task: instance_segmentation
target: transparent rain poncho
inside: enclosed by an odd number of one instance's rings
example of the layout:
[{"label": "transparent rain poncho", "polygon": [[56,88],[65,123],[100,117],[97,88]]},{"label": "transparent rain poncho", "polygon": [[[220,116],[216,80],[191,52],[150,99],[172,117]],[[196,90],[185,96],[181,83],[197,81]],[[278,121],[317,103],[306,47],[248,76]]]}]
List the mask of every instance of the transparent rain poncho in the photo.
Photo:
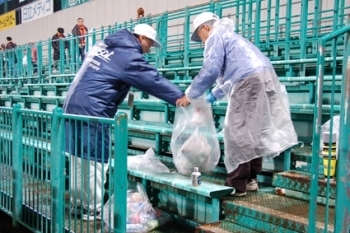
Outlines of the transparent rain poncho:
[{"label": "transparent rain poncho", "polygon": [[227,18],[216,21],[211,32],[205,43],[203,67],[190,86],[186,91],[187,97],[191,100],[199,97],[216,82],[216,85],[211,92],[218,99],[227,97],[228,103],[224,125],[225,156],[224,160],[228,174],[241,164],[258,157],[271,158],[279,154],[288,148],[297,144],[297,136],[291,120],[288,102],[284,86],[280,84],[271,64],[265,55],[261,53],[259,49],[240,35],[234,33],[233,21]]}]

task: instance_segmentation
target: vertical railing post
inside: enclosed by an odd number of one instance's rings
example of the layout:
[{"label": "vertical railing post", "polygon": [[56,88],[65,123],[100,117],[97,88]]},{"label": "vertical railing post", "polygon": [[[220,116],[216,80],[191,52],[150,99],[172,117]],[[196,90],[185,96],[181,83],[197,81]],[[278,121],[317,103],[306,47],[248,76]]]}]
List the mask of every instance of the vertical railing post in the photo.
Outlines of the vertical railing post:
[{"label": "vertical railing post", "polygon": [[[287,41],[285,49],[285,60],[290,60],[290,54],[291,40],[291,36],[292,12],[292,0],[288,0],[287,2],[286,9],[286,19],[285,36],[285,40]],[[285,65],[285,69],[287,70],[287,76],[293,76],[293,66],[291,65]]]},{"label": "vertical railing post", "polygon": [[258,0],[256,4],[255,17],[255,21],[253,31],[254,29],[254,34],[255,38],[254,41],[255,45],[260,45],[260,38],[261,30],[260,32],[261,23],[260,25],[261,19],[261,0]]},{"label": "vertical railing post", "polygon": [[59,65],[58,69],[61,74],[65,73],[64,72],[64,69],[67,55],[66,54],[65,48],[66,40],[67,39],[59,39]]},{"label": "vertical railing post", "polygon": [[[184,31],[184,36],[183,40],[184,46],[184,67],[189,67],[190,65],[189,55],[190,51],[190,36],[189,38],[190,32],[191,23],[190,21],[190,17],[191,15],[188,6],[186,6],[185,10],[185,14]],[[164,51],[164,54],[166,54],[167,51]],[[165,57],[167,56],[163,56]]]},{"label": "vertical railing post", "polygon": [[32,46],[35,46],[30,44],[26,48],[27,59],[26,76],[28,78],[27,81],[29,83],[31,83],[32,80],[31,79],[33,75],[33,71],[32,56],[31,49],[32,51]]},{"label": "vertical railing post", "polygon": [[319,50],[317,61],[317,79],[316,86],[317,92],[315,96],[314,121],[313,119],[313,139],[312,154],[311,177],[310,195],[309,210],[309,223],[308,232],[316,232],[316,226],[317,200],[318,190],[319,168],[320,142],[320,138],[322,119],[322,110],[323,88],[324,71],[325,53],[325,40],[321,38],[318,43]]},{"label": "vertical railing post", "polygon": [[[37,45],[37,57],[39,58],[43,58],[43,45],[42,41],[39,41]],[[37,74],[40,78],[42,74],[43,65],[43,63],[42,59],[37,59]],[[37,83],[41,83],[41,81],[42,80],[38,79]],[[47,58],[50,59],[50,57]]]},{"label": "vertical railing post", "polygon": [[248,30],[247,35],[247,37],[249,41],[253,42],[254,40],[252,36],[253,26],[252,27],[253,21],[253,3],[251,2],[249,3],[248,4],[248,21],[247,32]]},{"label": "vertical railing post", "polygon": [[167,35],[167,25],[165,25],[167,22],[167,12],[164,13],[158,18],[156,23],[157,27],[156,27],[158,38],[159,36],[159,40],[162,46],[161,48],[157,49],[156,54],[156,68],[162,68],[164,63],[163,63],[165,56],[164,54],[166,53],[168,40]]},{"label": "vertical railing post", "polygon": [[[335,225],[335,232],[349,232],[350,218],[350,183],[349,179],[350,173],[350,32],[345,34],[344,43],[343,72],[341,99],[340,125],[339,126],[340,130],[339,137],[339,152],[337,164],[336,187]],[[348,15],[348,21],[350,18]]]},{"label": "vertical railing post", "polygon": [[74,35],[71,35],[70,39],[69,37],[68,55],[68,60],[67,64],[69,64],[70,73],[77,73],[77,72],[79,68],[79,45],[78,41]]},{"label": "vertical railing post", "polygon": [[127,214],[126,210],[127,194],[127,144],[128,140],[127,121],[127,115],[124,113],[119,113],[115,116],[114,137],[114,170],[113,174],[114,184],[114,208],[113,212],[114,220],[114,233],[126,233],[126,220]]},{"label": "vertical railing post", "polygon": [[321,9],[322,11],[322,1],[318,0],[315,0],[314,7],[313,27],[313,38],[318,38],[320,31],[321,21],[319,20],[321,15],[320,12]]},{"label": "vertical railing post", "polygon": [[97,30],[94,29],[91,33],[91,46],[95,46],[94,45],[96,42],[96,36]]},{"label": "vertical railing post", "polygon": [[20,111],[21,107],[18,103],[13,106],[12,119],[12,158],[13,178],[12,176],[13,188],[13,215],[12,222],[14,226],[18,226],[18,222],[21,218],[22,213],[23,197],[22,193],[23,185],[22,186],[23,180],[23,172],[22,165],[23,155],[22,150],[23,152],[22,135],[22,115]]},{"label": "vertical railing post", "polygon": [[[301,59],[305,59],[306,57],[306,46],[307,36],[308,22],[308,16],[309,0],[302,0],[301,24],[305,24],[303,25],[301,25],[300,36],[300,57]],[[303,64],[300,64],[300,76],[305,76],[305,64],[301,63]]]},{"label": "vertical railing post", "polygon": [[49,75],[53,74],[52,73],[54,63],[53,58],[53,53],[52,40],[50,37],[48,40],[48,48],[47,46],[48,57]]},{"label": "vertical railing post", "polygon": [[51,183],[52,187],[51,194],[52,192],[51,211],[51,223],[50,228],[52,233],[59,233],[63,232],[64,224],[64,199],[65,185],[64,160],[65,158],[63,153],[64,149],[63,147],[64,145],[64,121],[62,117],[63,113],[62,108],[54,108],[52,115],[51,140],[51,165],[52,163],[51,172]]},{"label": "vertical railing post", "polygon": [[338,0],[334,0],[333,3],[334,3],[333,10],[334,8],[333,13],[334,13],[333,16],[334,18],[332,27],[332,31],[334,31],[338,29],[338,27],[342,24],[338,24],[338,19],[342,17],[339,17],[339,11],[340,7],[339,9],[340,3],[339,5],[340,1]]}]

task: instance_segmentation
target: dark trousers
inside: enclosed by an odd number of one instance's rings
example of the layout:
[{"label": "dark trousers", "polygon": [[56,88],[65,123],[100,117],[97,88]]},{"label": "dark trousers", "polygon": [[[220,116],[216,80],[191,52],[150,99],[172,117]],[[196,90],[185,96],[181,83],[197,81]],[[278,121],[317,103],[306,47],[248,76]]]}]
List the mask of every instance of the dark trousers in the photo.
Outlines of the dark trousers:
[{"label": "dark trousers", "polygon": [[32,62],[33,69],[33,73],[37,73],[37,66],[36,62]]},{"label": "dark trousers", "polygon": [[256,179],[258,174],[262,172],[262,157],[260,157],[239,165],[237,169],[230,173],[229,173],[225,183],[226,186],[234,187],[236,190],[236,192],[246,192],[246,186],[247,182],[251,179]]},{"label": "dark trousers", "polygon": [[85,45],[79,48],[79,54],[81,58],[81,61],[82,63],[85,57]]}]

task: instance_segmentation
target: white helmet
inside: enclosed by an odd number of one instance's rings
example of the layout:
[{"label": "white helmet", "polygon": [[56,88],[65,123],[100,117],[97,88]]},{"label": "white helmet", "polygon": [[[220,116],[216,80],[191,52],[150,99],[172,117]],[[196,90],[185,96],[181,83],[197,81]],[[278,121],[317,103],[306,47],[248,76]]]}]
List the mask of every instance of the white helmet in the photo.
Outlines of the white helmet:
[{"label": "white helmet", "polygon": [[133,30],[133,33],[137,35],[144,36],[152,40],[153,42],[153,46],[156,47],[161,47],[160,43],[156,40],[157,34],[155,30],[155,29],[150,26],[146,24],[139,24],[135,26]]},{"label": "white helmet", "polygon": [[193,22],[194,30],[193,35],[192,33],[191,39],[192,41],[201,42],[201,40],[198,35],[197,32],[197,31],[199,28],[199,26],[206,22],[213,20],[218,20],[219,18],[218,16],[211,12],[203,12],[196,17]]}]

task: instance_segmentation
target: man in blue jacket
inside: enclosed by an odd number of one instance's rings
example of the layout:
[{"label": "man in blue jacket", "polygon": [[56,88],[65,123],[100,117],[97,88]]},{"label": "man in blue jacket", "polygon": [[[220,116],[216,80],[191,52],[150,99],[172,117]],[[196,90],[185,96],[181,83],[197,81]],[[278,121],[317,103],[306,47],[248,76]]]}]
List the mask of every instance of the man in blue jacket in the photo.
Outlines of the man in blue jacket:
[{"label": "man in blue jacket", "polygon": [[[145,59],[143,54],[149,52],[151,47],[161,47],[156,38],[156,32],[151,26],[144,24],[135,25],[133,32],[123,29],[107,37],[93,46],[87,54],[81,67],[71,85],[64,103],[64,113],[102,117],[113,118],[117,111],[118,105],[122,103],[129,91],[131,86],[143,91],[174,105],[184,94],[180,89],[158,73]],[[80,216],[85,220],[92,220],[100,217],[103,197],[103,183],[110,153],[109,148],[109,127],[98,123],[66,122],[66,150],[71,156],[70,164],[71,168],[71,190],[76,194],[71,198],[74,208],[73,213]]]}]

